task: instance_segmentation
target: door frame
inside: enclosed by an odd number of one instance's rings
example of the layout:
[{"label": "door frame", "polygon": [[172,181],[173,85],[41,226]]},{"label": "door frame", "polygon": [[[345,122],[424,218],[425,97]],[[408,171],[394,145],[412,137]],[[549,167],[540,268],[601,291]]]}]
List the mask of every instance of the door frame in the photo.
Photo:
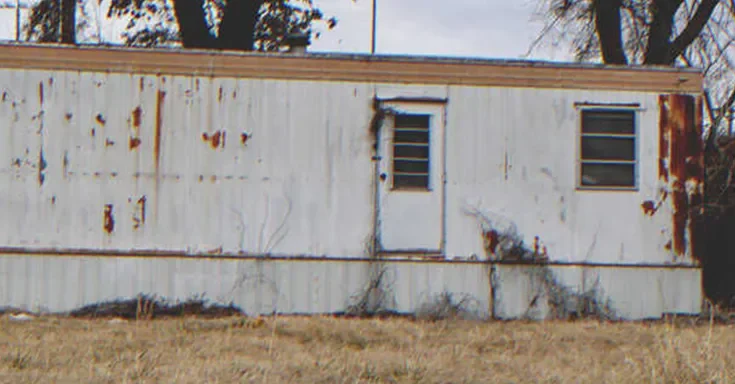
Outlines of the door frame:
[{"label": "door frame", "polygon": [[[416,256],[424,258],[445,259],[446,241],[446,213],[447,153],[448,99],[444,97],[398,97],[380,98],[376,96],[374,100],[374,113],[378,119],[374,122],[375,150],[373,159],[375,163],[373,180],[374,194],[373,211],[374,209],[373,244],[372,255],[377,256],[401,257],[406,256]],[[441,165],[438,171],[438,185],[430,190],[441,193],[439,212],[440,212],[440,229],[439,248],[435,250],[392,250],[383,248],[381,240],[381,212],[380,212],[383,183],[380,176],[382,170],[381,163],[385,154],[381,143],[382,137],[386,129],[386,124],[392,123],[392,115],[396,112],[400,112],[403,105],[410,105],[412,112],[424,105],[428,107],[427,111],[440,107],[441,111],[440,131],[437,136],[440,141],[441,153],[439,157]]]}]

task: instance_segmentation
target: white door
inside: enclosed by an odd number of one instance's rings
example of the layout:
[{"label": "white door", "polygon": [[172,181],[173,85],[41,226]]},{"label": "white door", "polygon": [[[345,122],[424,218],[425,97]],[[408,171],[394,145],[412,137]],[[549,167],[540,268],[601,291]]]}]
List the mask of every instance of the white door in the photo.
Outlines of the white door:
[{"label": "white door", "polygon": [[444,146],[444,103],[393,102],[381,106],[389,112],[383,122],[379,136],[378,199],[378,216],[377,237],[381,252],[390,253],[441,253],[443,240]]}]

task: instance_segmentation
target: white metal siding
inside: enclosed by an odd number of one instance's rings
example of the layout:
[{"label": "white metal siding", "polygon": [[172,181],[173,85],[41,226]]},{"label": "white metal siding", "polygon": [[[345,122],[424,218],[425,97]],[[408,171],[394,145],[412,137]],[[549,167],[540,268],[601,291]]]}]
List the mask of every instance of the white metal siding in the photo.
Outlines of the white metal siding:
[{"label": "white metal siding", "polygon": [[[364,255],[365,242],[372,232],[372,192],[373,168],[368,123],[371,117],[372,89],[366,85],[293,81],[241,80],[201,77],[134,76],[113,74],[0,70],[0,138],[0,205],[5,213],[0,219],[0,236],[3,246],[77,248],[119,250],[150,249],[199,252],[208,251],[356,256]],[[113,206],[114,229],[109,235],[103,228],[105,204]],[[140,216],[137,200],[146,196],[146,221],[135,230],[133,215]],[[201,135],[213,136],[218,131],[226,131],[224,147],[214,148]],[[46,163],[43,185],[38,182],[41,153]],[[133,126],[136,107],[142,110],[140,128]],[[155,155],[158,118],[160,122],[160,155]],[[130,139],[140,137],[140,146],[130,149]],[[241,140],[242,132],[250,136],[244,146]]]},{"label": "white metal siding", "polygon": [[[664,248],[671,235],[671,205],[668,201],[654,217],[644,215],[641,205],[646,200],[656,200],[660,188],[657,171],[659,107],[656,94],[531,89],[454,87],[450,89],[447,134],[447,254],[463,257],[473,254],[484,256],[479,220],[466,212],[480,212],[492,220],[497,229],[502,231],[514,226],[530,248],[536,235],[552,261],[632,264],[641,263],[668,263],[674,260],[673,254]],[[639,103],[637,148],[639,189],[635,191],[593,191],[576,189],[578,153],[579,115],[574,102],[615,103]]]}]

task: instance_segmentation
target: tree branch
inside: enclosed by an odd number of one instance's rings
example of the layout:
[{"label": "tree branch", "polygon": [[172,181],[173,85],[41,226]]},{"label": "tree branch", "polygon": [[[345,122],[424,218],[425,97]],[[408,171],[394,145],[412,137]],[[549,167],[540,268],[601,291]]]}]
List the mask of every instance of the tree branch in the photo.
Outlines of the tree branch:
[{"label": "tree branch", "polygon": [[205,0],[177,0],[173,2],[174,13],[178,22],[179,32],[183,46],[186,48],[211,48],[215,42],[215,38],[210,32],[206,22],[206,16],[203,6]]},{"label": "tree branch", "polygon": [[259,19],[258,14],[264,0],[229,0],[226,4],[219,29],[218,46],[220,49],[249,51],[253,50],[256,25]]},{"label": "tree branch", "polygon": [[709,20],[716,7],[720,0],[702,0],[698,7],[696,12],[685,28],[677,38],[672,42],[671,47],[670,54],[672,58],[676,58],[698,37],[702,30]]}]

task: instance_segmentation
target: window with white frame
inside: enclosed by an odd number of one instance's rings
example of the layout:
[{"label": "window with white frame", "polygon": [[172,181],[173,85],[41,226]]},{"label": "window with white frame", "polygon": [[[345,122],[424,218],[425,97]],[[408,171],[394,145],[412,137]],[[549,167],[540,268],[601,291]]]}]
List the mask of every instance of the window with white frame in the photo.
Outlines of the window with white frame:
[{"label": "window with white frame", "polygon": [[624,188],[631,189],[636,187],[637,160],[636,151],[636,110],[629,108],[609,108],[586,108],[581,110],[580,180],[580,186],[587,188]]},{"label": "window with white frame", "polygon": [[430,127],[431,115],[399,113],[394,116],[393,157],[393,189],[428,189],[430,177]]}]

